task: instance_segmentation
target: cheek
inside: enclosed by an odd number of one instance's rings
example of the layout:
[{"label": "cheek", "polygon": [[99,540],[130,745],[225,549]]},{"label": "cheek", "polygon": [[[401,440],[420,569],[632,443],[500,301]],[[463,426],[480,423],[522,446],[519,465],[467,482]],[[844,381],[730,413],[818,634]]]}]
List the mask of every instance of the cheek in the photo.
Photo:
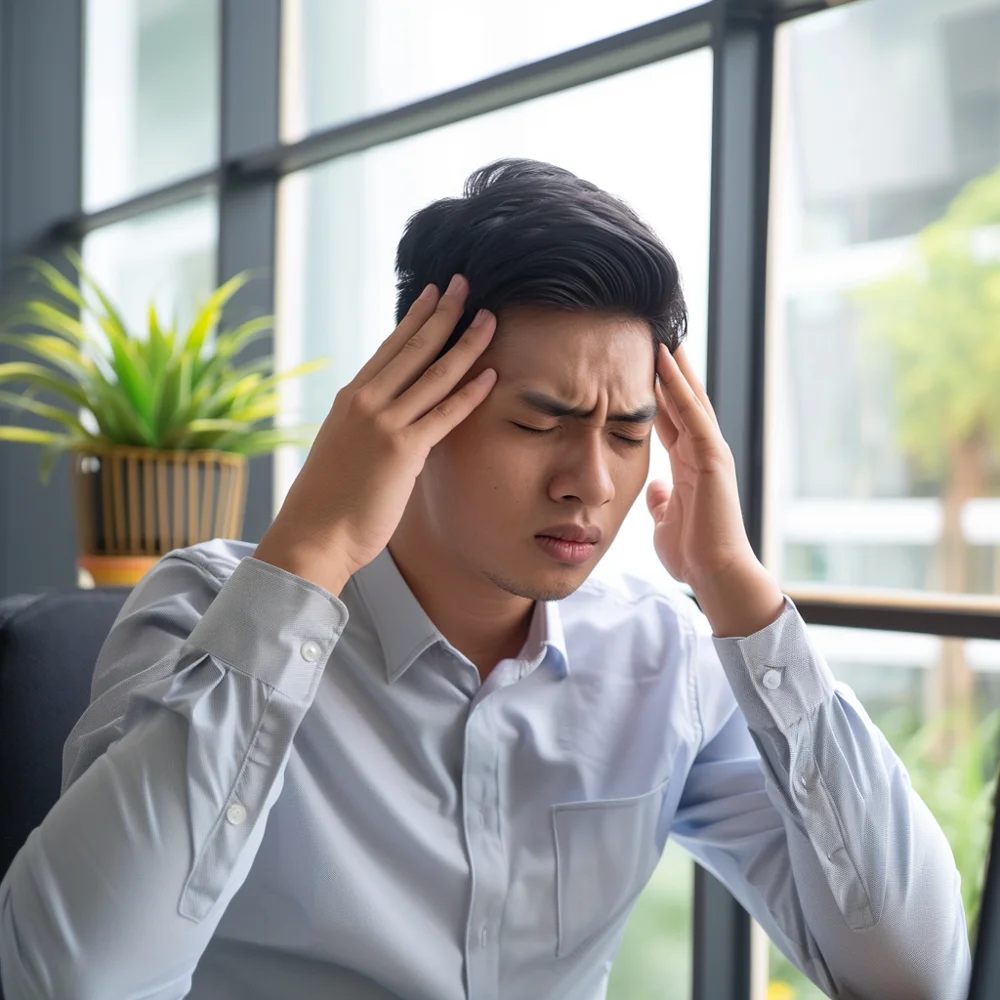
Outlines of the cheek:
[{"label": "cheek", "polygon": [[516,466],[507,442],[474,426],[467,427],[464,423],[457,427],[430,452],[425,468],[430,474],[437,492],[453,498],[460,496],[465,498],[486,497],[502,491],[509,485]]},{"label": "cheek", "polygon": [[643,456],[622,455],[619,461],[608,466],[615,486],[615,497],[611,509],[624,518],[644,488],[649,471],[648,453]]}]

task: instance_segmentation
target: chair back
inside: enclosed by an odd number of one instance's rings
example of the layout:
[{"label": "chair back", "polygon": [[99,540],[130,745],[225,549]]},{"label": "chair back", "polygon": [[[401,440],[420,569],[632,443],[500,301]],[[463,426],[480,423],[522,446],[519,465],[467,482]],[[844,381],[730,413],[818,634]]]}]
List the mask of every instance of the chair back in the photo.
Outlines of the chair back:
[{"label": "chair back", "polygon": [[0,599],[0,880],[31,831],[40,824],[60,795],[63,744],[89,704],[93,672],[98,654],[129,592],[129,587],[61,590],[41,595],[17,595]]}]

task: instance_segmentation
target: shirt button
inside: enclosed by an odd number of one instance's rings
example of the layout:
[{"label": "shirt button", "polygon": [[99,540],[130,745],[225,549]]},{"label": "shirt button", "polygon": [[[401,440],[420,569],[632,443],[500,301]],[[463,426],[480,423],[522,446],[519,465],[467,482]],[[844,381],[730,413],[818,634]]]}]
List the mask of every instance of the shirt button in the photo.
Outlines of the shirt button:
[{"label": "shirt button", "polygon": [[780,672],[772,669],[765,672],[762,679],[764,686],[769,690],[775,690],[780,686],[782,678]]},{"label": "shirt button", "polygon": [[304,660],[311,662],[318,660],[322,654],[322,648],[315,640],[308,640],[301,646],[301,654]]},{"label": "shirt button", "polygon": [[237,826],[241,824],[246,820],[247,814],[245,807],[239,802],[230,805],[227,810],[226,815],[227,821],[232,825]]},{"label": "shirt button", "polygon": [[480,942],[481,946],[485,947],[487,943],[488,937],[488,930],[486,926],[483,926],[481,930],[480,937]]}]

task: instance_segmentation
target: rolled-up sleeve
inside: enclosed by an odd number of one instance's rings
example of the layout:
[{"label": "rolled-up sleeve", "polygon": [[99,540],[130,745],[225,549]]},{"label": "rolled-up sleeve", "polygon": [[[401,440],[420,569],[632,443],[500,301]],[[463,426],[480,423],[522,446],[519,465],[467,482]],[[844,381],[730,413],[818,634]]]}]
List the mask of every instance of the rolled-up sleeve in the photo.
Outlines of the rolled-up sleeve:
[{"label": "rolled-up sleeve", "polygon": [[906,769],[849,687],[836,681],[791,600],[786,597],[782,615],[768,627],[747,638],[715,639],[703,616],[693,619],[694,689],[705,740],[690,772],[673,832],[695,857],[723,881],[792,962],[832,997],[874,1000],[958,1000],[966,996],[971,960],[959,877],[950,846],[930,811],[912,788]]},{"label": "rolled-up sleeve", "polygon": [[205,553],[182,549],[164,557],[130,594],[102,648],[95,670],[91,703],[63,748],[63,792],[40,826],[31,833],[0,885],[0,972],[5,995],[11,998],[172,998],[186,995],[193,971],[232,896],[245,879],[261,841],[269,811],[279,795],[293,737],[313,699],[330,653],[347,625],[347,606],[324,589],[249,556],[222,574],[209,546]]}]

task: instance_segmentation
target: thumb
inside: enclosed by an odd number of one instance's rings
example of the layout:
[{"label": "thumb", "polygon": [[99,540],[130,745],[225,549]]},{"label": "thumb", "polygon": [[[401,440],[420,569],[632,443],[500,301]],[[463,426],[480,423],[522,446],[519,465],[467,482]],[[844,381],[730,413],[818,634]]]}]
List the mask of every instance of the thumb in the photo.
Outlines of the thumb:
[{"label": "thumb", "polygon": [[655,522],[659,522],[665,514],[672,492],[672,487],[662,480],[653,480],[649,485],[646,492],[646,500],[648,509]]}]

